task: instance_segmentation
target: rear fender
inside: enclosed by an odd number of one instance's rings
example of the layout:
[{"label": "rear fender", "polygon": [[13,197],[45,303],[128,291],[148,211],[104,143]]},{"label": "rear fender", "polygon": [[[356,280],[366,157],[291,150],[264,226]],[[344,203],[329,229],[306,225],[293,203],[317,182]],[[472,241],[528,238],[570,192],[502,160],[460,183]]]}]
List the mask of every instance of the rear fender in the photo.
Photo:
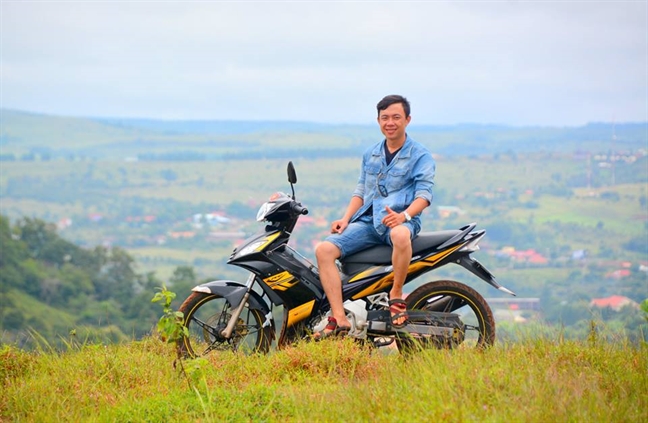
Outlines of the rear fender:
[{"label": "rear fender", "polygon": [[463,267],[489,284],[494,287],[501,291],[513,296],[517,296],[515,293],[502,286],[496,281],[494,276],[479,262],[468,255],[460,257],[456,263]]}]

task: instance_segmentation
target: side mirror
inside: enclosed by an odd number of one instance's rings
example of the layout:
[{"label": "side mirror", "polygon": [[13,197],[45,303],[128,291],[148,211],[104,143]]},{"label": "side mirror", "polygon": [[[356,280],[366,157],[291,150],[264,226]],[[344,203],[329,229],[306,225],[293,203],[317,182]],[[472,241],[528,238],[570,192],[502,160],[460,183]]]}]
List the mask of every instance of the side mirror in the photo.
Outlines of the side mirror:
[{"label": "side mirror", "polygon": [[287,169],[288,179],[288,181],[292,184],[293,184],[297,182],[297,178],[295,169],[293,164],[292,161],[289,161]]}]

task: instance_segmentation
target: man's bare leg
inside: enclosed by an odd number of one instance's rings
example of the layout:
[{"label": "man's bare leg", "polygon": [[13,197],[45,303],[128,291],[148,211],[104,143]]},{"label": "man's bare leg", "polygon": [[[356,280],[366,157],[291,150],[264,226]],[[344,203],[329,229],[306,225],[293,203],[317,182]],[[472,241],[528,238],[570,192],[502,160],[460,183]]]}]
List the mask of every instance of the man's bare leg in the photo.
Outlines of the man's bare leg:
[{"label": "man's bare leg", "polygon": [[335,262],[341,255],[339,248],[332,243],[324,241],[316,248],[316,255],[321,282],[328,300],[331,306],[332,316],[337,320],[338,326],[349,327],[350,323],[347,318],[343,307],[342,284],[339,272]]},{"label": "man's bare leg", "polygon": [[[390,291],[390,299],[402,299],[403,295],[403,288],[412,254],[411,233],[407,227],[402,225],[392,228],[390,235],[393,247],[392,256],[392,262],[394,274],[394,280],[392,288]],[[393,323],[399,324],[403,324],[406,319],[404,316]]]}]

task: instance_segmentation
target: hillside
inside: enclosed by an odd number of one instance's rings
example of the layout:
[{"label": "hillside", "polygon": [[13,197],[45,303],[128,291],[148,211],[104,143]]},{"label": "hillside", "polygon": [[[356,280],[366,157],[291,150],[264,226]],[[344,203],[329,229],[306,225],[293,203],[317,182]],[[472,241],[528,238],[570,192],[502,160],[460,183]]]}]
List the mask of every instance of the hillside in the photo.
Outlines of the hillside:
[{"label": "hillside", "polygon": [[[376,139],[375,126],[338,126],[292,122],[177,122],[54,117],[3,110],[0,134],[0,211],[17,237],[29,219],[39,219],[65,241],[90,252],[98,247],[121,250],[131,261],[130,268],[138,287],[147,282],[150,289],[174,278],[178,269],[190,269],[196,276],[178,287],[179,299],[187,295],[191,281],[219,278],[246,279],[244,271],[224,265],[233,247],[261,227],[254,220],[258,207],[276,190],[287,191],[286,164],[291,159],[298,169],[297,198],[311,209],[295,230],[295,247],[312,260],[314,245],[326,235],[329,222],[339,217],[356,182],[360,151]],[[637,304],[648,298],[648,162],[645,124],[592,124],[577,128],[517,128],[492,125],[461,125],[449,127],[411,127],[411,134],[428,145],[437,157],[437,171],[434,203],[423,215],[424,230],[457,228],[473,221],[488,232],[477,256],[503,283],[523,297],[539,299],[541,313],[523,312],[524,320],[568,326],[575,336],[583,337],[587,320],[594,316],[617,321],[635,338],[641,321],[637,309],[610,312],[591,308],[592,300],[622,295]],[[33,293],[22,288],[4,296],[22,307],[9,323],[25,330],[30,322],[44,321],[33,310],[50,308],[36,292],[39,287],[51,287],[51,277],[33,272]],[[434,276],[464,281],[488,297],[499,295],[473,276],[449,265]],[[90,315],[97,317],[102,309],[130,313],[125,304],[113,305],[95,292],[89,292]],[[132,316],[119,315],[121,333],[147,333],[153,322],[141,322],[134,330]],[[61,313],[57,333],[64,333],[79,322],[67,315],[65,302],[54,305]],[[507,309],[498,314],[503,325],[512,315]]]},{"label": "hillside", "polygon": [[[144,160],[168,160],[177,161],[249,159],[253,158],[338,157],[356,157],[380,135],[375,125],[338,125],[301,122],[227,121],[174,121],[135,119],[110,119],[50,116],[0,108],[0,137],[1,159],[8,160],[28,157],[65,158],[121,159],[137,157]],[[415,118],[409,128],[410,134],[437,154],[451,156],[536,152],[614,151],[625,152],[648,147],[647,123],[593,123],[579,127],[520,127],[467,124],[444,126],[417,125]]]}]

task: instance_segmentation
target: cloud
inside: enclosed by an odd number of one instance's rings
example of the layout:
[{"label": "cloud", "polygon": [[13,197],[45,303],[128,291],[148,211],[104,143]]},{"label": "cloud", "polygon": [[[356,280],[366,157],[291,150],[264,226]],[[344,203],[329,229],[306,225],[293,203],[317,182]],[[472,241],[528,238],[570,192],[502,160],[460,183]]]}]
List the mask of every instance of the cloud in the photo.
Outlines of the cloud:
[{"label": "cloud", "polygon": [[597,120],[646,120],[648,87],[647,3],[633,2],[270,2],[3,2],[1,18],[2,106],[57,114],[192,119],[274,119],[361,123],[374,121],[374,104],[386,93],[402,93],[412,100],[414,121],[425,123],[483,122],[572,125]]}]

